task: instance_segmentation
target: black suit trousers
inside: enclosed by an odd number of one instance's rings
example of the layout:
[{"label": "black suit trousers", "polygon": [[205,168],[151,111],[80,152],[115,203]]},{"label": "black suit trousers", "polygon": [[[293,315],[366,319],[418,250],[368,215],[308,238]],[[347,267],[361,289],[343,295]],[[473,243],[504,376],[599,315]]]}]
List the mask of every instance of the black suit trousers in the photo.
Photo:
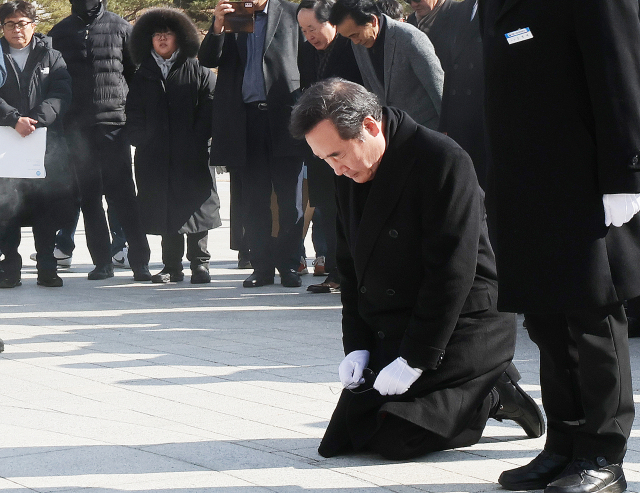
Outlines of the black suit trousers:
[{"label": "black suit trousers", "polygon": [[542,399],[548,423],[546,450],[570,457],[593,459],[602,456],[611,462],[621,462],[624,456],[634,417],[634,409],[626,318],[622,305],[618,304],[599,308],[555,314],[525,314],[526,324],[531,338],[540,349],[540,375]]},{"label": "black suit trousers", "polygon": [[128,258],[132,267],[148,264],[150,256],[149,245],[140,220],[131,166],[131,150],[128,142],[119,126],[100,125],[87,128],[71,127],[66,134],[70,150],[70,162],[77,178],[81,201],[80,206],[83,213],[87,245],[94,265],[102,265],[111,263],[111,240],[101,197],[105,195],[114,209],[129,244]]},{"label": "black suit trousers", "polygon": [[[247,164],[242,170],[242,190],[244,223],[252,266],[256,272],[267,275],[273,274],[275,267],[280,271],[298,268],[303,225],[302,192],[302,158],[274,157],[271,142],[271,132],[267,110],[260,109],[254,104],[247,104]],[[272,224],[271,201],[272,190],[276,193],[278,207],[279,233],[274,245],[271,239]]]}]

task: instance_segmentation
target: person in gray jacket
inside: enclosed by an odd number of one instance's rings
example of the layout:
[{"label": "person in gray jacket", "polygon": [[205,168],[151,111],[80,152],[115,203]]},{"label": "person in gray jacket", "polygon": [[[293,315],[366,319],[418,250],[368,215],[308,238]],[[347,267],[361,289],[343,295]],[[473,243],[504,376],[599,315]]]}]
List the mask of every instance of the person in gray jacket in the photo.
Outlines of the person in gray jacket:
[{"label": "person in gray jacket", "polygon": [[402,22],[396,21],[381,13],[375,0],[337,0],[331,11],[329,22],[337,27],[338,33],[354,42],[354,52],[362,77],[365,88],[377,95],[385,106],[393,106],[405,111],[419,124],[431,129],[437,129],[439,123],[444,76],[439,59],[429,38],[415,27]]}]

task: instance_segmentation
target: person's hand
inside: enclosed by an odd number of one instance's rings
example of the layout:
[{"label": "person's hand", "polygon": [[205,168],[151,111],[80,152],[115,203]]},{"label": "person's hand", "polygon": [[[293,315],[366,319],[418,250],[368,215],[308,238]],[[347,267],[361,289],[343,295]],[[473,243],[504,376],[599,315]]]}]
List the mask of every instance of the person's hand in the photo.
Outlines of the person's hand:
[{"label": "person's hand", "polygon": [[634,215],[640,211],[640,194],[606,194],[602,196],[605,216],[605,225],[619,227],[628,222]]},{"label": "person's hand", "polygon": [[20,117],[14,128],[22,137],[26,137],[33,133],[36,129],[35,125],[39,122],[38,121],[28,117]]},{"label": "person's hand", "polygon": [[215,166],[216,175],[217,174],[222,174],[227,172],[227,168],[222,166]]},{"label": "person's hand", "polygon": [[369,361],[370,354],[368,350],[356,350],[351,352],[344,358],[339,367],[339,377],[344,388],[349,389],[355,388],[364,383],[363,372]]},{"label": "person's hand", "polygon": [[214,10],[214,14],[215,20],[213,26],[213,34],[221,34],[223,30],[224,24],[224,16],[228,13],[234,12],[235,10],[229,2],[225,0],[221,0],[216,6]]},{"label": "person's hand", "polygon": [[373,387],[382,395],[396,395],[405,393],[409,388],[422,374],[422,370],[410,367],[404,358],[399,357],[381,370],[374,383]]}]

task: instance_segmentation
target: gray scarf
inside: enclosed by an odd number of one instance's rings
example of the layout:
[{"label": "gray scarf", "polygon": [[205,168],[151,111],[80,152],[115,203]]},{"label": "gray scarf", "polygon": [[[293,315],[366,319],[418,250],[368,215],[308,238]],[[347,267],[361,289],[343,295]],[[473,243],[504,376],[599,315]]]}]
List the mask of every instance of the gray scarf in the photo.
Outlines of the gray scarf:
[{"label": "gray scarf", "polygon": [[165,59],[160,55],[152,48],[151,53],[159,67],[162,73],[164,79],[166,79],[172,67],[176,60],[180,50],[178,49],[173,53],[169,59]]}]

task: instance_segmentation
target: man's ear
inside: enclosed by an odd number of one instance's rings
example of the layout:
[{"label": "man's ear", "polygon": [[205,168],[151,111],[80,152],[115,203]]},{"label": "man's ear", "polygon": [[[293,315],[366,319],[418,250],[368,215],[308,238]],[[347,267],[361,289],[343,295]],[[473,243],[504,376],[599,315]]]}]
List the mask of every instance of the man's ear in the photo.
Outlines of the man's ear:
[{"label": "man's ear", "polygon": [[379,20],[378,16],[374,15],[371,15],[371,23],[374,28],[379,26],[380,21]]},{"label": "man's ear", "polygon": [[372,136],[376,137],[382,130],[382,122],[379,122],[371,116],[366,116],[363,122],[363,126],[365,130],[369,132]]}]

